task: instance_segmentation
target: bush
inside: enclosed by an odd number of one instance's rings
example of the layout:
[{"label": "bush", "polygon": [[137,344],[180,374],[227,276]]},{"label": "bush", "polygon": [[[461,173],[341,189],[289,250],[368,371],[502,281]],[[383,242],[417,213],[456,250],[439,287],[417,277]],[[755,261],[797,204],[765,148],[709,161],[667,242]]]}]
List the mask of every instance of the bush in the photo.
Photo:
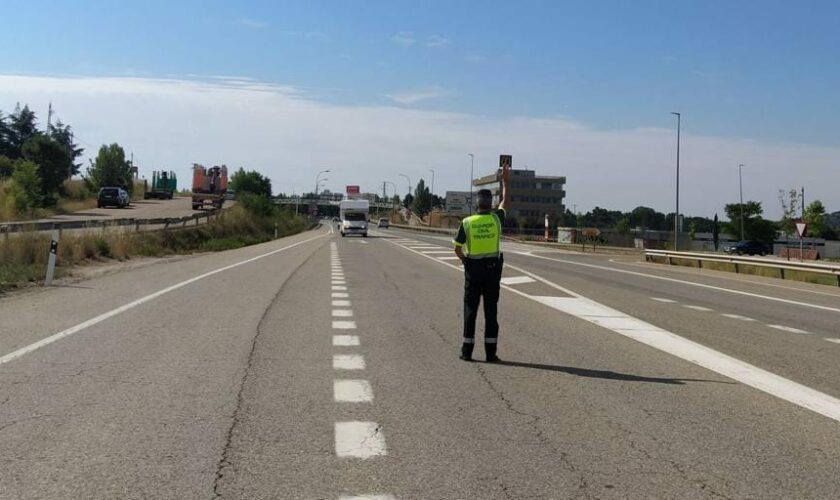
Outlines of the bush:
[{"label": "bush", "polygon": [[111,247],[109,242],[105,238],[101,237],[97,237],[94,241],[98,254],[106,258],[111,257]]}]

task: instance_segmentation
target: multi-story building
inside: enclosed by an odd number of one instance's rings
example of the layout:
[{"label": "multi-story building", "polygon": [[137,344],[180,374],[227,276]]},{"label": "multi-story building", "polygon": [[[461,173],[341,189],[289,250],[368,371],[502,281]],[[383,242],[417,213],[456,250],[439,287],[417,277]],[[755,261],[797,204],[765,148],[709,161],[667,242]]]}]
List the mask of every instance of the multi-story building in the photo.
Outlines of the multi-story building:
[{"label": "multi-story building", "polygon": [[445,202],[445,211],[450,214],[464,215],[469,213],[471,194],[470,192],[462,191],[446,191]]},{"label": "multi-story building", "polygon": [[[507,215],[509,220],[530,226],[542,226],[546,213],[552,223],[565,211],[564,198],[566,193],[564,189],[566,178],[562,176],[538,176],[534,170],[522,169],[512,169],[510,181],[510,204]],[[493,174],[473,180],[474,190],[489,189],[494,193],[494,205],[499,203],[501,170],[498,170]]]}]

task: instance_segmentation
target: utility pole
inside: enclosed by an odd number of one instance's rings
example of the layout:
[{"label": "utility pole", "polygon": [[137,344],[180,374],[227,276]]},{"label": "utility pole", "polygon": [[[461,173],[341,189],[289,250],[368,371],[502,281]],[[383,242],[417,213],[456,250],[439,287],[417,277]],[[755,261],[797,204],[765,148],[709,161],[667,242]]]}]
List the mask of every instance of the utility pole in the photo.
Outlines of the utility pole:
[{"label": "utility pole", "polygon": [[429,169],[432,174],[431,184],[430,197],[430,211],[434,206],[434,190],[435,170],[433,169]]},{"label": "utility pole", "polygon": [[50,101],[48,106],[48,110],[47,131],[47,135],[51,137],[51,117],[53,113],[52,106]]},{"label": "utility pole", "polygon": [[472,215],[473,195],[473,190],[474,168],[474,156],[473,152],[468,154],[471,160],[470,178],[469,189],[469,196],[468,200],[469,210],[469,215]]},{"label": "utility pole", "polygon": [[743,199],[742,176],[742,170],[743,164],[739,164],[739,180],[740,202],[740,215],[741,237],[741,241],[745,241],[744,216],[744,203]]},{"label": "utility pole", "polygon": [[681,114],[677,112],[670,112],[677,117],[677,140],[676,163],[676,203],[674,227],[674,251],[678,251],[679,225],[679,183],[680,161],[680,145],[681,123]]}]

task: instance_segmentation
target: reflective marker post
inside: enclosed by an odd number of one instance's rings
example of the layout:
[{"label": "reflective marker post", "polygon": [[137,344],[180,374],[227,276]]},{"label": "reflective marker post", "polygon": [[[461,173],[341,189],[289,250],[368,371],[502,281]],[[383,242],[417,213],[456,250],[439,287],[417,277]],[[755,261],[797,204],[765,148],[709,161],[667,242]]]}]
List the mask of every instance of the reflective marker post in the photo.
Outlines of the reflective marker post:
[{"label": "reflective marker post", "polygon": [[545,239],[546,242],[550,241],[549,236],[549,214],[545,214],[545,231],[544,235]]},{"label": "reflective marker post", "polygon": [[58,244],[59,242],[59,230],[53,230],[52,237],[50,247],[50,252],[48,261],[48,265],[45,283],[46,286],[51,286],[53,281],[56,262]]}]

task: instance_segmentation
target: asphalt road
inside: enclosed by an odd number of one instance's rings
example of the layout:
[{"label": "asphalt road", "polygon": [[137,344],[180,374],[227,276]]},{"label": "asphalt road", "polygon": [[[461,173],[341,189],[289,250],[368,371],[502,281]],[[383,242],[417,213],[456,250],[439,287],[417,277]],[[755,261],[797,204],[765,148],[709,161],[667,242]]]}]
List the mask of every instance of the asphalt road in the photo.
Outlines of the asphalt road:
[{"label": "asphalt road", "polygon": [[406,499],[635,498],[837,498],[840,494],[840,385],[838,377],[840,294],[833,288],[656,266],[619,258],[539,250],[523,245],[506,245],[505,288],[500,301],[500,364],[460,362],[462,272],[446,238],[399,231],[377,231],[368,238],[341,238],[324,228],[270,243],[107,275],[74,285],[5,297],[0,307],[0,498],[397,498]]}]

